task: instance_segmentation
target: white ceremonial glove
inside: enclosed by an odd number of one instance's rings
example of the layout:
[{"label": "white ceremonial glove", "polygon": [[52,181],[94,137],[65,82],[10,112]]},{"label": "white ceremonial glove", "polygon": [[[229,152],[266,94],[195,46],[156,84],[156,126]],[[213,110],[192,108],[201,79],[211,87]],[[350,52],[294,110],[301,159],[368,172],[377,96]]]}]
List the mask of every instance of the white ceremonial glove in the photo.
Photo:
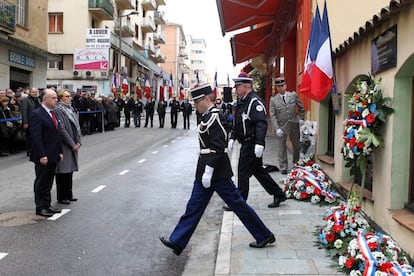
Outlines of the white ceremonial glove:
[{"label": "white ceremonial glove", "polygon": [[278,128],[280,129],[277,129],[276,133],[278,137],[283,137],[284,133],[282,129]]},{"label": "white ceremonial glove", "polygon": [[304,120],[299,119],[301,120],[298,121],[300,126],[302,126],[304,124]]},{"label": "white ceremonial glove", "polygon": [[263,155],[264,150],[264,146],[262,145],[256,144],[254,150],[255,154],[257,158],[261,158]]},{"label": "white ceremonial glove", "polygon": [[233,147],[235,140],[233,139],[229,139],[228,144],[228,151],[230,151],[234,148]]},{"label": "white ceremonial glove", "polygon": [[205,170],[202,176],[202,184],[204,188],[209,188],[211,185],[211,181],[214,170],[214,168],[210,166],[206,165],[205,168]]}]

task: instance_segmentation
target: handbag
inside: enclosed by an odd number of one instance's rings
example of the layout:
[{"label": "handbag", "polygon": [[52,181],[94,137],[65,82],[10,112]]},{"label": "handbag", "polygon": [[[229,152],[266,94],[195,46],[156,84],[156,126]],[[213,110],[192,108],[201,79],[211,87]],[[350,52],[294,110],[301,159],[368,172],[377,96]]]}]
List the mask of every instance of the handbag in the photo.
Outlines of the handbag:
[{"label": "handbag", "polygon": [[16,129],[18,130],[17,131],[14,137],[14,142],[17,143],[25,143],[26,141],[26,130],[20,127]]}]

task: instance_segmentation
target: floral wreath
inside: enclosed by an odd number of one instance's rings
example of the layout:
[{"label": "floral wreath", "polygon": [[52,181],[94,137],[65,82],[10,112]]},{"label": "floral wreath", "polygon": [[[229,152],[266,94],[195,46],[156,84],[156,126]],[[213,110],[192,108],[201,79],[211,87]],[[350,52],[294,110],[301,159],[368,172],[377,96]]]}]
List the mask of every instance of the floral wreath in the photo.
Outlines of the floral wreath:
[{"label": "floral wreath", "polygon": [[336,202],[339,195],[336,191],[333,190],[333,183],[322,169],[321,166],[309,158],[305,158],[298,161],[289,173],[285,180],[285,186],[284,188],[287,198],[294,198],[303,201],[309,201],[315,204],[331,204]]},{"label": "floral wreath", "polygon": [[349,98],[349,110],[344,124],[345,128],[343,136],[343,142],[342,153],[346,162],[345,166],[351,168],[350,173],[355,176],[359,173],[363,176],[365,175],[367,162],[370,155],[375,148],[383,148],[383,140],[380,134],[380,129],[385,123],[387,116],[395,111],[389,106],[393,100],[389,97],[383,97],[380,87],[381,79],[375,81],[371,75],[369,79],[364,81],[358,80],[354,85],[355,89]]}]

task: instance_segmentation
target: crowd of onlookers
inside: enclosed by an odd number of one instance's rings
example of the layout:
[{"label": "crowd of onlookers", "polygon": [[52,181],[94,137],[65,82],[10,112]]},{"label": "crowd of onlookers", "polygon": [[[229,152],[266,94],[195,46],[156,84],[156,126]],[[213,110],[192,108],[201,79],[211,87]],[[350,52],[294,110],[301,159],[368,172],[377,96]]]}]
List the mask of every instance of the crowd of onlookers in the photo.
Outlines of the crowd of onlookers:
[{"label": "crowd of onlookers", "polygon": [[[176,129],[177,123],[177,113],[181,112],[183,115],[184,129],[189,127],[189,117],[193,111],[191,103],[187,100],[180,102],[174,98],[169,101],[159,101],[156,103],[154,99],[149,99],[143,102],[139,99],[134,99],[119,93],[115,97],[111,96],[107,97],[102,94],[98,96],[87,91],[79,91],[72,94],[72,104],[74,108],[78,113],[82,135],[89,135],[94,133],[113,130],[117,127],[121,127],[121,117],[125,118],[123,127],[128,127],[132,126],[141,127],[141,119],[145,118],[145,127],[149,126],[154,127],[153,116],[155,111],[158,113],[159,127],[164,127],[165,114],[167,109],[169,109],[171,120],[171,127]],[[42,90],[37,88],[25,89],[19,88],[14,91],[11,89],[0,90],[0,156],[6,156],[20,151],[27,150],[27,155],[30,155],[27,144],[29,143],[28,123],[31,112],[42,104],[40,98]],[[217,103],[229,117],[231,124],[231,109],[228,104],[223,104],[219,98]],[[197,124],[202,114],[197,114]]]}]

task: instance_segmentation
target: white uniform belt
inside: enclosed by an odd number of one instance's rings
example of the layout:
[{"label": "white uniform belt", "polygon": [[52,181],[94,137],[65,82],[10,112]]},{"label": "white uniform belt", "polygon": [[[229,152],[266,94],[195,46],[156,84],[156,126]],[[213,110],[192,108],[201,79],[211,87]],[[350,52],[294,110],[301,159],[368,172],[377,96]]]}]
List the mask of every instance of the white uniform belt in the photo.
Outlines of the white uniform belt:
[{"label": "white uniform belt", "polygon": [[[202,149],[200,150],[200,154],[206,154],[213,153],[217,153],[217,151],[209,148],[205,148],[207,149]],[[227,149],[228,148],[224,149],[224,152],[227,153]]]}]

